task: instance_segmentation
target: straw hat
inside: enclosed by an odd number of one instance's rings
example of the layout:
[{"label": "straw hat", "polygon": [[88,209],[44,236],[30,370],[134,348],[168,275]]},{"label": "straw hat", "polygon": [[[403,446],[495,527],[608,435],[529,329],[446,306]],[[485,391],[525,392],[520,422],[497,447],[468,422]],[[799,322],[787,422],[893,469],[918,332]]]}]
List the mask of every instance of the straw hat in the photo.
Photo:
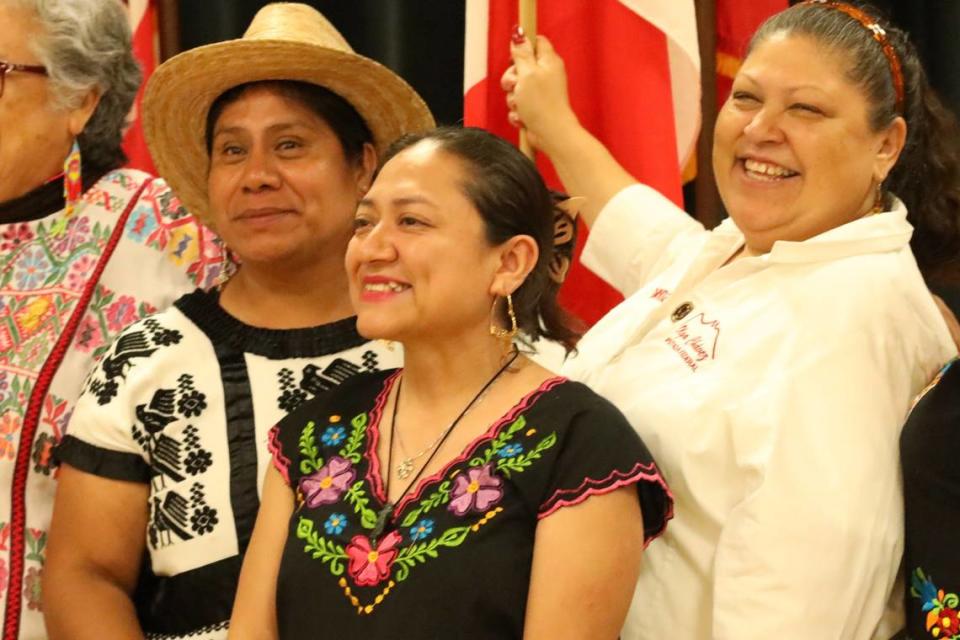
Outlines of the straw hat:
[{"label": "straw hat", "polygon": [[147,143],[158,171],[167,181],[189,211],[209,223],[206,175],[209,162],[205,139],[207,113],[215,99],[231,88],[244,83],[266,80],[291,80],[308,82],[328,88],[348,101],[365,121],[373,136],[378,153],[403,133],[432,128],[434,121],[426,104],[406,82],[383,65],[355,53],[339,32],[316,10],[306,5],[294,3],[275,3],[263,7],[256,15],[242,38],[199,47],[179,54],[158,67],[148,83],[143,103],[143,125]]}]

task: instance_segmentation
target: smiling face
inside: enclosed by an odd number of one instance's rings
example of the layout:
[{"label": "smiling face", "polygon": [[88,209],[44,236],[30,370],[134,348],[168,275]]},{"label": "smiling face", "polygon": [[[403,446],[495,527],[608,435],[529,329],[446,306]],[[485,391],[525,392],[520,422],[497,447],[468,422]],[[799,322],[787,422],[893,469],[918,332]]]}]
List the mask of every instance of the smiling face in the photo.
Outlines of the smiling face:
[{"label": "smiling face", "polygon": [[876,187],[891,169],[903,145],[905,126],[899,117],[890,127],[878,132],[871,131],[868,121],[869,105],[861,89],[846,78],[847,59],[809,37],[777,32],[756,46],[744,62],[733,83],[731,94],[719,113],[714,137],[713,166],[720,195],[729,213],[745,235],[748,251],[765,254],[776,240],[804,240],[855,219],[869,212],[875,201]]},{"label": "smiling face", "polygon": [[[71,110],[58,108],[50,91],[50,82],[46,76],[11,70],[6,75],[3,94],[0,98],[0,203],[18,197],[39,186],[62,170],[63,163],[75,136],[80,134],[93,108]],[[0,3],[0,60],[16,64],[41,65],[40,60],[29,45],[43,36],[42,26],[35,14],[25,8]]]},{"label": "smiling face", "polygon": [[503,246],[493,246],[487,241],[483,219],[462,190],[466,179],[463,161],[440,149],[434,141],[425,140],[395,155],[382,169],[357,211],[354,236],[348,246],[346,261],[352,300],[358,316],[358,329],[363,336],[410,342],[419,338],[438,340],[448,337],[486,334],[503,254]]},{"label": "smiling face", "polygon": [[300,101],[278,94],[273,88],[250,88],[223,109],[213,128],[208,189],[212,222],[229,247],[247,264],[270,268],[294,269],[326,262],[336,269],[342,269],[343,253],[352,232],[352,222],[356,204],[368,181],[373,154],[371,147],[366,156],[368,162],[355,164],[347,161],[339,140],[326,121]]}]

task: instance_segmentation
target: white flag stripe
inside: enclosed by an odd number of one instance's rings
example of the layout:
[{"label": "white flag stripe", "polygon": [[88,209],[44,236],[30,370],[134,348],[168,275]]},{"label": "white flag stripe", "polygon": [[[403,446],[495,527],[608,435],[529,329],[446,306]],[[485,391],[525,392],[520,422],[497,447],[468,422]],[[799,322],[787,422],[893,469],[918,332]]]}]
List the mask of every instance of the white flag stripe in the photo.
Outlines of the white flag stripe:
[{"label": "white flag stripe", "polygon": [[132,32],[136,31],[147,9],[150,0],[129,0],[128,5],[128,10],[129,22]]},{"label": "white flag stripe", "polygon": [[466,0],[464,83],[463,89],[465,94],[472,87],[483,80],[487,75],[489,12],[489,0]]}]

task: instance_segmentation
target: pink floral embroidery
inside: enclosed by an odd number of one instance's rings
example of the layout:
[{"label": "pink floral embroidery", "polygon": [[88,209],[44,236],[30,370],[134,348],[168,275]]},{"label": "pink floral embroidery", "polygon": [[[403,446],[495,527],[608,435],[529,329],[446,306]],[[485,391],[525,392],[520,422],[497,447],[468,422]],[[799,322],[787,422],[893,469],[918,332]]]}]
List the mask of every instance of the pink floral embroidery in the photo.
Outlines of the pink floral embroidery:
[{"label": "pink floral embroidery", "polygon": [[96,265],[96,259],[91,255],[84,255],[75,261],[71,266],[67,274],[66,284],[69,289],[75,291],[82,291],[87,282],[89,274],[92,272]]},{"label": "pink floral embroidery", "polygon": [[299,488],[305,499],[305,503],[308,508],[314,508],[320,505],[333,503],[339,500],[340,496],[352,483],[356,474],[349,461],[339,456],[332,456],[326,464],[314,473],[301,479],[299,484]]},{"label": "pink floral embroidery", "polygon": [[24,579],[23,595],[27,602],[28,609],[36,611],[42,611],[41,569],[34,567],[30,567]]},{"label": "pink floral embroidery", "polygon": [[11,225],[2,235],[2,243],[0,243],[0,250],[4,251],[8,251],[28,242],[32,240],[34,236],[28,224],[24,223],[18,225]]},{"label": "pink floral embroidery", "polygon": [[129,296],[121,296],[118,300],[109,306],[106,311],[106,315],[108,323],[108,327],[110,331],[118,332],[136,320],[137,316],[136,303],[133,297]]},{"label": "pink floral embroidery", "polygon": [[349,558],[348,572],[359,586],[373,586],[381,582],[389,576],[390,569],[398,553],[397,547],[402,540],[402,536],[397,531],[392,531],[379,542],[375,550],[371,546],[370,541],[366,536],[360,535],[354,536],[345,551]]},{"label": "pink floral embroidery", "polygon": [[447,508],[457,516],[462,516],[471,511],[482,512],[499,502],[503,494],[501,478],[492,473],[493,463],[489,463],[481,467],[472,469],[456,476],[450,493],[451,499]]}]

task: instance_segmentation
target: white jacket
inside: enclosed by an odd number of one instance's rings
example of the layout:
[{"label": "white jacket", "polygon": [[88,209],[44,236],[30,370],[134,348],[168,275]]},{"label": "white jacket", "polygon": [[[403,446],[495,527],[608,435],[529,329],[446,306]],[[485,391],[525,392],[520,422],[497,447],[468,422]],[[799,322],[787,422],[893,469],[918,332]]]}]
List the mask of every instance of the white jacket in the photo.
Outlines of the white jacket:
[{"label": "white jacket", "polygon": [[743,235],[730,219],[710,233],[652,189],[638,185],[623,190],[606,206],[592,231],[582,260],[629,297],[583,337],[579,354],[562,371],[610,399],[625,413],[653,453],[675,495],[677,515],[647,552],[623,639],[807,640],[868,639],[896,624],[901,605],[894,589],[903,545],[903,516],[897,438],[912,399],[956,351],[907,245],[912,232],[904,207],[862,218],[802,242],[776,242],[769,254],[724,263],[743,246]]}]

